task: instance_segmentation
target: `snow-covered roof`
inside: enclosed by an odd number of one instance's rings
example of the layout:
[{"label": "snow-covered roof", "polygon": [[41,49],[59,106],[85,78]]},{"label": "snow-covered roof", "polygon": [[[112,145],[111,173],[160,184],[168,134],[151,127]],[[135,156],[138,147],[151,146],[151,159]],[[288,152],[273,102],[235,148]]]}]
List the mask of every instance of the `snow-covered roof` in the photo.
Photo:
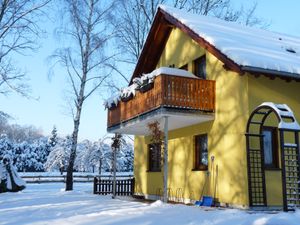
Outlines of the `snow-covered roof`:
[{"label": "snow-covered roof", "polygon": [[281,75],[289,75],[300,78],[300,37],[293,36],[245,26],[233,22],[229,22],[214,18],[194,14],[168,6],[160,5],[159,8],[178,20],[180,22],[197,34],[207,42],[213,46],[235,63],[240,66],[242,70],[249,71],[258,68],[272,71]]}]

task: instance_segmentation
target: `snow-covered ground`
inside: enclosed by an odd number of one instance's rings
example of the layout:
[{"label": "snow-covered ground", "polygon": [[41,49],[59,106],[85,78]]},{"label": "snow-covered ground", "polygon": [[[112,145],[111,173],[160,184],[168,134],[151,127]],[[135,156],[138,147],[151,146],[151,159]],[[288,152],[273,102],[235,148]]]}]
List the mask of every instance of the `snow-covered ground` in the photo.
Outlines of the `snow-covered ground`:
[{"label": "snow-covered ground", "polygon": [[196,224],[207,225],[211,224],[218,225],[220,224],[231,225],[249,224],[254,225],[287,225],[291,224],[296,225],[300,225],[300,211],[285,213],[251,213],[244,211],[233,209],[205,209],[193,206],[165,204],[159,201],[150,204],[133,201],[129,201],[129,199],[117,199],[113,200],[110,196],[97,196],[92,194],[92,183],[75,183],[74,186],[75,191],[67,192],[63,190],[65,184],[59,183],[48,183],[46,184],[28,184],[24,191],[17,193],[6,193],[0,194],[0,224],[70,224],[74,225],[79,224],[116,224],[129,225],[142,224],[146,225],[155,224],[171,225],[178,224]]}]

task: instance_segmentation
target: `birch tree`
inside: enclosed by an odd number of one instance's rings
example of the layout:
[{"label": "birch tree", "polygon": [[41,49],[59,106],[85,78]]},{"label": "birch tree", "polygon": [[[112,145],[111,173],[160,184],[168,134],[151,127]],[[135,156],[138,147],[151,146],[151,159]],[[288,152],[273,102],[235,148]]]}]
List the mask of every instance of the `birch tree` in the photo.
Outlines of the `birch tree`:
[{"label": "birch tree", "polygon": [[42,31],[38,25],[39,20],[43,14],[42,9],[52,0],[1,0],[0,3],[0,94],[6,95],[11,92],[14,91],[22,95],[27,96],[28,92],[28,86],[25,81],[26,79],[25,74],[21,69],[16,66],[16,62],[14,61],[14,57],[19,54],[23,54],[28,51],[31,51],[37,48],[37,39],[41,36]]},{"label": "birch tree", "polygon": [[65,46],[56,50],[52,57],[65,68],[65,72],[69,82],[69,86],[71,90],[72,108],[73,122],[72,143],[67,170],[66,190],[73,190],[73,171],[76,155],[78,135],[84,102],[98,89],[103,86],[106,78],[111,74],[104,69],[109,63],[112,56],[106,56],[105,47],[112,36],[113,32],[108,30],[107,24],[108,20],[112,18],[111,13],[114,5],[113,1],[90,0],[61,0],[63,8],[63,17],[65,26],[59,31],[62,41],[66,40]]}]

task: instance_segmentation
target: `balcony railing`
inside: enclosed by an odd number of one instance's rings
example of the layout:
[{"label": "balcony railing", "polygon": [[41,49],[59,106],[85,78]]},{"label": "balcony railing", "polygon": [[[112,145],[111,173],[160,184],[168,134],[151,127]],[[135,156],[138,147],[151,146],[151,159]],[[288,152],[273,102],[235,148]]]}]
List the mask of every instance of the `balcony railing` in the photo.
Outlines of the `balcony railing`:
[{"label": "balcony railing", "polygon": [[114,108],[108,109],[108,127],[110,127],[118,124],[162,106],[173,108],[194,110],[208,112],[214,112],[215,106],[215,81],[176,76],[161,74],[154,79],[154,87],[151,89],[144,93],[137,91],[136,95],[130,100],[126,102],[121,102]]}]

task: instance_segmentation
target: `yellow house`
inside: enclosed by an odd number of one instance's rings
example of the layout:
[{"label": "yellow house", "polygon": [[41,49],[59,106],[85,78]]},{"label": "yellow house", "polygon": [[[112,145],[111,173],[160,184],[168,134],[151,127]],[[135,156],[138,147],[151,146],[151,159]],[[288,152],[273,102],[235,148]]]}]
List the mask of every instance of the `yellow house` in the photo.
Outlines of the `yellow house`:
[{"label": "yellow house", "polygon": [[[134,159],[135,193],[150,199],[160,199],[163,194],[169,201],[192,202],[206,196],[212,196],[216,205],[250,208],[282,208],[286,211],[300,205],[300,187],[299,126],[297,122],[300,118],[300,38],[247,27],[213,18],[199,16],[166,6],[160,5],[129,85],[119,98],[108,100],[108,131],[114,133],[134,134]],[[157,121],[164,136],[163,145],[152,143],[149,124]]]}]

